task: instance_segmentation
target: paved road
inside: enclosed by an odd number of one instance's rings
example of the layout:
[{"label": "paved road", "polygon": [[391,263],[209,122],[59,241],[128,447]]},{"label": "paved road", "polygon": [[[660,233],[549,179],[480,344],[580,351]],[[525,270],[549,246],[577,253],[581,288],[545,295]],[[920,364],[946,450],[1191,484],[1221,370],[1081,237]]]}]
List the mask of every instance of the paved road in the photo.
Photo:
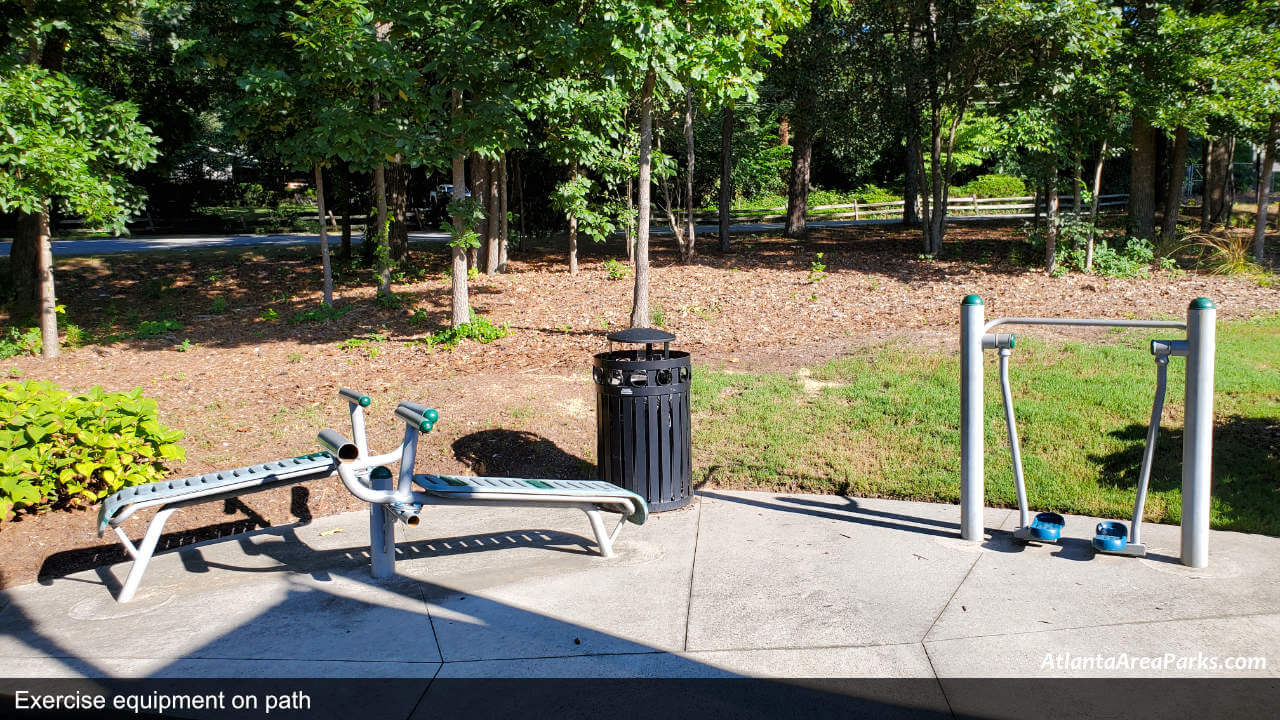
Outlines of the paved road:
[{"label": "paved road", "polygon": [[[54,256],[79,256],[134,252],[235,247],[308,245],[320,243],[318,234],[293,234],[267,235],[238,234],[232,235],[183,235],[64,240],[56,240],[51,244]],[[898,219],[872,219],[874,220],[810,221],[808,225],[814,228],[896,224]],[[731,226],[732,234],[746,234],[781,231],[783,223],[748,223]],[[409,231],[409,240],[419,243],[442,243],[448,240],[448,234],[440,231]],[[1031,215],[999,215],[995,216],[969,216],[948,218],[948,222],[1019,219]],[[715,235],[718,231],[718,225],[696,225],[699,235]],[[11,242],[0,242],[0,255],[9,255]],[[670,236],[670,229],[654,228],[653,236]],[[354,235],[352,241],[357,244],[362,241],[362,235]],[[331,236],[330,243],[336,245],[338,238]]]}]

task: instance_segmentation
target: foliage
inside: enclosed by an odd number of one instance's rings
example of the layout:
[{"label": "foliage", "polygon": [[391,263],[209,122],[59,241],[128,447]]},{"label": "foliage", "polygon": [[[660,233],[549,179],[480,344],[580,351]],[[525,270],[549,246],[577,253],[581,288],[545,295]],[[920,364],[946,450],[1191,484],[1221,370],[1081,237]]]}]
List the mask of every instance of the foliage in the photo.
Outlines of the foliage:
[{"label": "foliage", "polygon": [[1264,269],[1253,260],[1252,236],[1226,232],[1220,233],[1196,232],[1188,233],[1180,238],[1179,249],[1189,249],[1199,256],[1199,263],[1215,275],[1262,275]]},{"label": "foliage", "polygon": [[[1175,267],[1170,259],[1163,258],[1157,264],[1154,245],[1147,239],[1131,237],[1110,237],[1100,228],[1084,219],[1079,219],[1072,215],[1063,215],[1058,220],[1058,243],[1056,249],[1056,275],[1073,271],[1086,273],[1087,247],[1091,238],[1094,244],[1092,273],[1100,276],[1124,278],[1148,278],[1154,265],[1166,270]],[[1046,229],[1036,228],[1029,231],[1028,235],[1037,256],[1043,256]]]},{"label": "foliage", "polygon": [[324,323],[340,319],[354,308],[350,305],[338,308],[322,302],[319,306],[295,313],[289,320],[289,324],[316,323]]},{"label": "foliage", "polygon": [[812,260],[809,275],[809,281],[815,284],[820,282],[827,277],[826,271],[827,265],[823,263],[824,253],[819,252],[815,254],[815,260]]},{"label": "foliage", "polygon": [[579,232],[586,235],[596,242],[602,242],[617,228],[614,219],[606,212],[600,212],[589,199],[594,183],[583,173],[557,184],[552,194],[553,207],[567,215],[577,218]]},{"label": "foliage", "polygon": [[472,310],[469,321],[458,326],[442,328],[427,336],[422,342],[432,349],[439,347],[449,350],[453,349],[464,340],[472,340],[485,344],[510,335],[509,325],[494,326],[487,318],[479,315]]},{"label": "foliage", "polygon": [[75,396],[47,382],[0,383],[0,416],[4,421],[0,437],[0,520],[15,506],[27,514],[93,503],[122,488],[162,480],[166,461],[183,461],[186,452],[177,443],[184,434],[158,423],[156,402],[142,396],[141,387],[126,393],[107,393],[99,386]]},{"label": "foliage", "polygon": [[614,258],[609,258],[604,261],[603,266],[607,270],[609,280],[617,280],[631,276],[631,269]]},{"label": "foliage", "polygon": [[139,322],[134,334],[137,339],[148,339],[184,329],[184,325],[180,322],[170,319],[163,319],[161,320],[147,320]]},{"label": "foliage", "polygon": [[964,196],[976,196],[980,198],[996,198],[1019,197],[1027,195],[1027,188],[1021,179],[1013,176],[994,174],[982,175],[955,189],[956,194]]},{"label": "foliage", "polygon": [[6,359],[17,356],[26,355],[39,355],[41,347],[41,328],[35,327],[22,331],[15,327],[9,327],[6,335],[0,336],[0,359]]},{"label": "foliage", "polygon": [[119,169],[139,169],[156,158],[155,139],[147,127],[139,123],[136,107],[130,103],[114,101],[97,89],[86,87],[67,75],[26,64],[6,64],[0,56],[0,126],[6,129],[0,136],[0,212],[21,211],[31,213],[43,211],[52,197],[63,211],[83,217],[88,223],[105,225],[122,233],[128,213],[141,205],[141,197]]}]

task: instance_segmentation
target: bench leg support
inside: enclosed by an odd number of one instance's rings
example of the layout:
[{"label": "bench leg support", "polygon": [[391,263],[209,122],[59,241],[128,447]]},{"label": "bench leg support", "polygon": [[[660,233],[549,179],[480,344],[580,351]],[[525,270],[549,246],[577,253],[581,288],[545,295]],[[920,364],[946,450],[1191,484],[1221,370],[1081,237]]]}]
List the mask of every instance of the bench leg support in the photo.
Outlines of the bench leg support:
[{"label": "bench leg support", "polygon": [[140,544],[135,547],[120,527],[114,528],[129,554],[135,559],[117,599],[119,603],[129,602],[135,595],[147,567],[152,557],[166,521],[179,508],[175,507],[162,507],[156,514],[149,525]]},{"label": "bench leg support", "polygon": [[613,545],[626,521],[625,514],[611,533],[606,528],[601,510],[595,506],[583,509],[588,518],[597,541],[601,555],[608,558],[613,556]]}]

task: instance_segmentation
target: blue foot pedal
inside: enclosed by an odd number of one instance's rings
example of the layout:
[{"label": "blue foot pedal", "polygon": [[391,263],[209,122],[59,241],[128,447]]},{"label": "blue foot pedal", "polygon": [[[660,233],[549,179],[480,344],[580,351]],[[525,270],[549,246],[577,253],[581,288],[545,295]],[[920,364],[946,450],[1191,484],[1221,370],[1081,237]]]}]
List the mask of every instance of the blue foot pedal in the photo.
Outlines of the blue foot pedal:
[{"label": "blue foot pedal", "polygon": [[1014,538],[1021,541],[1029,541],[1055,543],[1059,541],[1065,524],[1065,517],[1056,513],[1044,512],[1036,515],[1034,519],[1028,525],[1017,528],[1013,534]]},{"label": "blue foot pedal", "polygon": [[1116,521],[1104,521],[1097,524],[1095,536],[1092,541],[1093,547],[1100,552],[1109,553],[1123,553],[1129,545],[1128,540],[1128,530],[1124,523]]},{"label": "blue foot pedal", "polygon": [[1056,513],[1045,512],[1037,514],[1029,526],[1029,538],[1047,542],[1055,542],[1059,540],[1065,523],[1065,517]]}]

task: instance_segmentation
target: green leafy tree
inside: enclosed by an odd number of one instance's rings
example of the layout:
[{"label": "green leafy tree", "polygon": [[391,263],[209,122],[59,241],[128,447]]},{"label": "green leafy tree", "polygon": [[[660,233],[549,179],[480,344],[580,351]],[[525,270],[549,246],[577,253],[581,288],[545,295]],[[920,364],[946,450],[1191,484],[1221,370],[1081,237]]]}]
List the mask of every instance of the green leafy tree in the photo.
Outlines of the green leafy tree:
[{"label": "green leafy tree", "polygon": [[126,171],[140,168],[156,158],[155,137],[138,119],[136,105],[113,98],[63,70],[68,54],[100,43],[138,10],[133,2],[45,4],[28,0],[17,18],[5,17],[7,31],[0,58],[0,148],[0,211],[19,213],[11,257],[11,285],[17,306],[39,306],[43,356],[54,357],[58,355],[57,309],[50,242],[50,211],[54,208],[121,231],[130,212],[141,206],[141,195],[127,182]]}]

